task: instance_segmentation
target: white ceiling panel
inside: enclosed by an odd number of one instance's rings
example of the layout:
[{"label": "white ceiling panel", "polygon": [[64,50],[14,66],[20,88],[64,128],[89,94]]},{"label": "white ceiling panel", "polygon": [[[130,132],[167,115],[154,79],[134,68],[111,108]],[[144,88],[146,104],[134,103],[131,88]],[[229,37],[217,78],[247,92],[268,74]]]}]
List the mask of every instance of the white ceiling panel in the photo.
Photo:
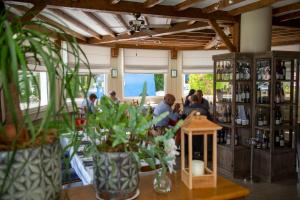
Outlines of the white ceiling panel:
[{"label": "white ceiling panel", "polygon": [[243,1],[239,3],[235,4],[224,9],[222,10],[225,11],[229,11],[235,9],[239,7],[243,7],[243,6],[259,1],[257,0],[245,0],[247,1]]},{"label": "white ceiling panel", "polygon": [[211,5],[218,2],[218,0],[203,0],[205,1],[200,1],[200,2],[193,5],[193,7],[198,8],[203,8]]},{"label": "white ceiling panel", "polygon": [[85,31],[79,28],[75,25],[72,23],[71,23],[68,21],[58,17],[53,13],[50,10],[46,9],[41,13],[41,14],[65,26],[66,27],[87,37],[91,37],[91,35]]},{"label": "white ceiling panel", "polygon": [[272,7],[275,8],[284,6],[290,4],[298,2],[300,2],[300,0],[283,0],[285,1],[280,1],[276,3],[273,4]]},{"label": "white ceiling panel", "polygon": [[168,5],[173,6],[178,4],[184,1],[185,0],[165,0],[160,4],[164,5]]},{"label": "white ceiling panel", "polygon": [[118,20],[115,15],[115,14],[99,12],[96,12],[95,14],[102,19],[103,22],[115,32],[117,33],[124,32],[126,30]]},{"label": "white ceiling panel", "polygon": [[93,20],[90,18],[80,10],[72,9],[63,9],[63,11],[64,11],[84,24],[96,32],[101,35],[108,35],[108,33],[100,26]]}]

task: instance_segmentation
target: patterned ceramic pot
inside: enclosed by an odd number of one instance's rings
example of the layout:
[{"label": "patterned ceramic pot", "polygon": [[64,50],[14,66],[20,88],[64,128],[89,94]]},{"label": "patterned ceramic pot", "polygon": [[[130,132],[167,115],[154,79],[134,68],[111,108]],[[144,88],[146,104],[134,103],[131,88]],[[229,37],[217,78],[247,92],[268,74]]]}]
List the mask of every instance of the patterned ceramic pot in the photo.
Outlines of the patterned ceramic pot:
[{"label": "patterned ceramic pot", "polygon": [[3,190],[0,195],[0,199],[7,200],[55,200],[59,198],[61,187],[61,147],[58,141],[56,143],[40,146],[42,147],[24,149],[16,151],[13,161],[13,163],[8,174],[8,178],[6,178],[6,171],[13,155],[13,151],[5,152],[0,152],[0,190],[4,182]]},{"label": "patterned ceramic pot", "polygon": [[123,199],[130,199],[137,196],[139,192],[138,190],[139,180],[139,171],[138,164],[135,159],[132,153],[121,152],[119,153],[114,153],[100,152],[98,155],[94,156],[94,180],[96,191],[96,195],[97,199],[112,199],[116,200]]}]

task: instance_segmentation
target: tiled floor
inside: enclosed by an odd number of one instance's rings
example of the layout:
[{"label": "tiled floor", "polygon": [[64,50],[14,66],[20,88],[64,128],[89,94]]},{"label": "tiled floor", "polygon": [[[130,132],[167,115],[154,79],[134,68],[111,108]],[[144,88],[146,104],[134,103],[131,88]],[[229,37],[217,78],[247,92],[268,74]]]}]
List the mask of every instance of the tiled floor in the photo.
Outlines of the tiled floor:
[{"label": "tiled floor", "polygon": [[299,181],[295,180],[297,179],[291,180],[287,180],[279,182],[273,183],[255,183],[245,182],[242,180],[236,179],[232,180],[237,183],[250,189],[251,193],[246,199],[247,200],[296,200],[300,200],[300,186]]}]

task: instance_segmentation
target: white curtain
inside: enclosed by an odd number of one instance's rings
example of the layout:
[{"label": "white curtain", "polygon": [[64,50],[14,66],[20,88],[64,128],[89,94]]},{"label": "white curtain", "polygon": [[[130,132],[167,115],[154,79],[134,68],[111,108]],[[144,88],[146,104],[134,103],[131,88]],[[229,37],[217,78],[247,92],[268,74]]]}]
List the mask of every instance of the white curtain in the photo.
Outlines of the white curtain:
[{"label": "white curtain", "polygon": [[184,74],[209,73],[213,73],[213,61],[212,56],[217,54],[230,53],[226,50],[211,50],[203,51],[200,50],[196,51],[183,51],[183,62],[182,69]]},{"label": "white curtain", "polygon": [[[80,45],[80,46],[82,50],[85,54],[88,60],[90,67],[91,72],[94,73],[109,73],[111,69],[110,61],[111,55],[111,50],[109,47],[105,47],[89,45]],[[67,61],[70,67],[74,66],[75,60],[75,56],[68,52]],[[81,63],[79,71],[84,73],[89,71],[85,65]],[[81,59],[85,61],[86,60],[82,54],[81,53],[80,58]]]},{"label": "white curtain", "polygon": [[124,69],[125,73],[166,73],[168,72],[169,52],[168,50],[155,50],[135,49],[124,49]]}]

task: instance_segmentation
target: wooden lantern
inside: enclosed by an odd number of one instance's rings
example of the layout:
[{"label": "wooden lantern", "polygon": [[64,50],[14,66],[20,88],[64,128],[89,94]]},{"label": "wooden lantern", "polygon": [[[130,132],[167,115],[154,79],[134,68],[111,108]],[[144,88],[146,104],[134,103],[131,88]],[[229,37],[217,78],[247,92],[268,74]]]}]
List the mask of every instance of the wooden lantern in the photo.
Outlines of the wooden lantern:
[{"label": "wooden lantern", "polygon": [[[217,183],[217,130],[223,129],[222,127],[210,121],[204,116],[198,115],[194,112],[192,112],[185,121],[181,129],[181,178],[184,183],[189,189],[198,188],[212,187],[216,187]],[[200,176],[193,176],[192,174],[193,170],[192,167],[192,156],[193,152],[192,148],[193,140],[193,135],[203,135],[203,145],[204,149],[203,153],[204,165],[204,174]],[[207,145],[207,139],[209,135],[212,135],[213,140],[212,163],[212,169],[209,169],[207,163],[208,162],[207,155],[208,148]],[[188,167],[186,167],[185,158],[185,135],[187,135],[188,141]]]}]

